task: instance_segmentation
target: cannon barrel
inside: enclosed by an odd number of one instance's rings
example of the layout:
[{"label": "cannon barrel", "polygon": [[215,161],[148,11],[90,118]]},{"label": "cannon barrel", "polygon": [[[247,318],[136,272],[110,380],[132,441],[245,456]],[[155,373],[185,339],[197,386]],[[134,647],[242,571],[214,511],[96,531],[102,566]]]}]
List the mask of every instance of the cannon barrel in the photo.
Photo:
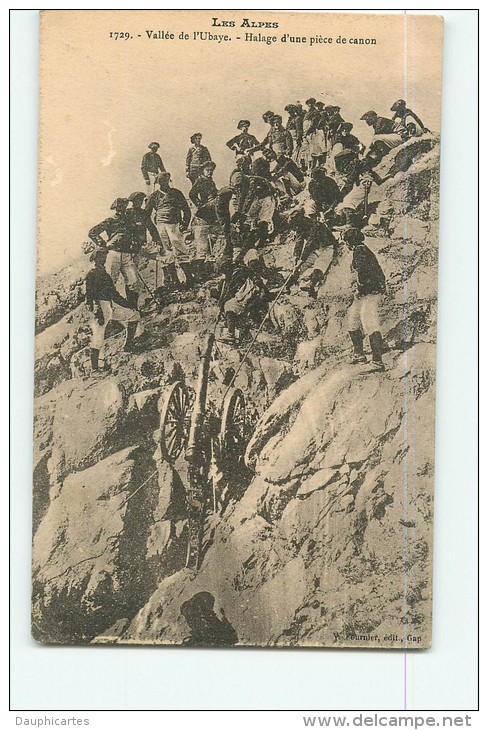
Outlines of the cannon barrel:
[{"label": "cannon barrel", "polygon": [[204,446],[201,442],[202,432],[202,427],[205,419],[208,379],[212,350],[215,338],[213,334],[208,336],[205,347],[201,357],[197,384],[195,401],[191,419],[188,443],[185,457],[189,463],[193,462],[195,459],[199,460],[199,456],[205,451]]}]

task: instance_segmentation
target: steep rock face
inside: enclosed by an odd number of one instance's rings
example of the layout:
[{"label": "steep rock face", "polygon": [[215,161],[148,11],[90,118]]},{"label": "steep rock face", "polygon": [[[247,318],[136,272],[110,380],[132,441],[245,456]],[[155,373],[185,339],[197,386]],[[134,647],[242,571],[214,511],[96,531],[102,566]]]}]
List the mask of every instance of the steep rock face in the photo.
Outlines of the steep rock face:
[{"label": "steep rock face", "polygon": [[94,464],[104,455],[130,442],[132,425],[127,413],[127,398],[121,385],[113,378],[108,378],[101,382],[89,382],[60,395],[56,403],[53,421],[52,453],[50,461],[50,471],[53,485],[60,484],[66,475]]},{"label": "steep rock face", "polygon": [[36,295],[36,334],[40,333],[58,321],[70,311],[75,309],[84,299],[83,286],[83,281],[85,264],[83,259],[77,259],[59,271],[37,278]]},{"label": "steep rock face", "polygon": [[[214,329],[218,310],[205,289],[182,293],[159,313],[148,315],[137,353],[123,353],[117,330],[104,347],[112,372],[96,380],[87,375],[88,315],[70,284],[62,279],[58,304],[45,302],[39,313],[37,344],[34,477],[34,637],[46,641],[227,644],[373,646],[426,646],[421,634],[429,629],[433,459],[432,428],[434,405],[438,171],[436,139],[413,140],[383,159],[379,173],[388,179],[369,193],[373,211],[365,238],[384,269],[389,288],[380,313],[388,349],[385,374],[349,364],[350,346],[345,319],[352,295],[351,253],[340,243],[330,252],[330,266],[316,301],[305,296],[296,285],[280,299],[242,364],[242,352],[218,342],[209,371],[209,412],[219,415],[226,376],[239,369],[235,385],[245,391],[251,437],[245,458],[249,469],[225,475],[223,491],[207,518],[201,569],[195,574],[184,569],[187,545],[185,490],[187,475],[183,454],[172,467],[161,458],[157,433],[163,389],[177,378],[194,388],[204,336]],[[294,241],[292,233],[271,245],[265,255],[290,269]],[[200,624],[191,624],[201,607]]]},{"label": "steep rock face", "polygon": [[433,471],[433,447],[421,434],[433,411],[432,383],[436,356],[432,345],[418,345],[405,355],[394,356],[388,373],[369,374],[366,367],[321,368],[285,391],[260,421],[248,450],[248,461],[254,464],[255,476],[244,496],[219,522],[199,574],[190,581],[183,573],[164,580],[124,635],[129,641],[184,641],[189,629],[179,612],[182,603],[198,591],[209,591],[236,631],[242,644],[374,646],[379,644],[400,645],[383,637],[399,633],[399,626],[416,638],[429,629],[430,615],[430,545],[432,522],[430,482]]},{"label": "steep rock face", "polygon": [[[33,547],[33,631],[35,638],[55,643],[83,641],[102,631],[115,620],[130,617],[162,576],[181,566],[186,554],[186,541],[182,538],[183,526],[166,520],[164,512],[165,495],[172,479],[170,466],[162,476],[142,448],[129,447],[110,456],[82,471],[71,473],[64,481],[62,491],[52,501],[35,535]],[[159,479],[163,476],[161,489]]]}]

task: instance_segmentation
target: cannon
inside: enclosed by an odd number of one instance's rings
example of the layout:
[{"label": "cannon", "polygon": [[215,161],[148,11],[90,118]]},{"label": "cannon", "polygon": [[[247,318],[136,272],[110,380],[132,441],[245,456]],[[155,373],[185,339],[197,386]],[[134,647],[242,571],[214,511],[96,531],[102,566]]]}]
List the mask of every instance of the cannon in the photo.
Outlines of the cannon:
[{"label": "cannon", "polygon": [[162,457],[173,465],[184,450],[188,474],[186,489],[189,540],[186,566],[195,570],[199,566],[205,517],[209,500],[209,466],[213,455],[220,470],[230,473],[243,460],[246,444],[246,407],[244,395],[239,388],[227,386],[217,417],[209,412],[207,401],[208,383],[211,359],[215,340],[214,335],[209,335],[201,356],[196,390],[192,391],[183,380],[174,381],[164,392],[160,412],[159,440]]},{"label": "cannon", "polygon": [[[188,444],[190,431],[192,409],[195,398],[194,394],[183,381],[178,380],[173,383],[165,390],[161,407],[160,426],[160,445],[162,457],[170,463],[174,464]],[[246,445],[246,409],[244,393],[238,388],[230,388],[222,401],[220,420],[217,437],[219,457],[224,462],[234,462],[243,457]]]}]

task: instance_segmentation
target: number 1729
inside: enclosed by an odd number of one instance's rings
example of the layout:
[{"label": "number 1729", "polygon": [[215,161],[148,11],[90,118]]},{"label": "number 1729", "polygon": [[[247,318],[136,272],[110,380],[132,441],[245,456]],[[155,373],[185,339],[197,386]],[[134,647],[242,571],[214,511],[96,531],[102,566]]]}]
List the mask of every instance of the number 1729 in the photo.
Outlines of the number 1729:
[{"label": "number 1729", "polygon": [[132,38],[132,36],[130,32],[115,32],[113,31],[109,33],[109,38],[116,40],[127,40]]}]

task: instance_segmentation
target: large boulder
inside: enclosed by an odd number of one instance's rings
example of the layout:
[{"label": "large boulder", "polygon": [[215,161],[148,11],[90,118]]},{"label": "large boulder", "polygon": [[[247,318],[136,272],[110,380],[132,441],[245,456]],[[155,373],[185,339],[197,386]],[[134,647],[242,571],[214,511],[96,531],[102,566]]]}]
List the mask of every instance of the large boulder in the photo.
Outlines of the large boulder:
[{"label": "large boulder", "polygon": [[84,469],[94,464],[101,458],[131,443],[132,435],[132,423],[127,414],[128,400],[124,390],[115,378],[108,377],[97,381],[77,381],[77,387],[60,394],[56,402],[53,421],[52,452],[50,463],[51,484],[55,490],[60,489],[65,476],[71,472]]},{"label": "large boulder", "polygon": [[183,563],[182,529],[165,521],[160,505],[161,496],[169,487],[162,482],[152,459],[140,447],[130,447],[108,457],[88,469],[70,474],[65,480],[59,496],[53,499],[35,535],[33,549],[33,635],[38,639],[51,642],[72,642],[89,640],[119,619],[131,617],[165,574],[162,565],[168,560],[172,566]]}]

